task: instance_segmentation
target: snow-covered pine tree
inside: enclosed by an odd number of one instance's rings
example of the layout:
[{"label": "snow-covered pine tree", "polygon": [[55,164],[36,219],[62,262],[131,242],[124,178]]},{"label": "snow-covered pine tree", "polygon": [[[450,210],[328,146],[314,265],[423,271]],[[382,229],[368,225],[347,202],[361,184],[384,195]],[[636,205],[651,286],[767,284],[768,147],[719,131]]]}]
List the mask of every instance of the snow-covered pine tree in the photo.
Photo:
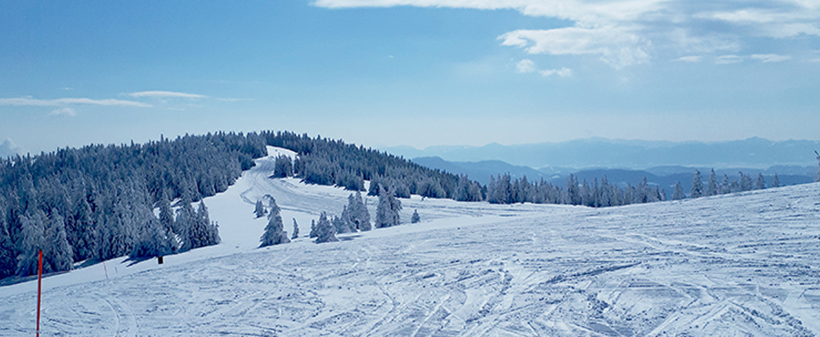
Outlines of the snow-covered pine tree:
[{"label": "snow-covered pine tree", "polygon": [[682,187],[680,182],[676,182],[674,189],[672,200],[680,200],[685,199],[685,194]]},{"label": "snow-covered pine tree", "polygon": [[376,228],[382,228],[396,226],[400,224],[400,217],[399,213],[402,209],[400,201],[393,196],[392,192],[386,191],[382,187],[379,197],[379,204],[377,209],[377,213],[375,225]]},{"label": "snow-covered pine tree", "polygon": [[771,187],[774,188],[780,187],[780,184],[779,179],[776,173],[775,173],[773,177]]},{"label": "snow-covered pine tree", "polygon": [[710,175],[707,186],[706,194],[707,196],[711,196],[718,195],[719,193],[719,188],[716,175],[714,169],[711,169]]},{"label": "snow-covered pine tree", "polygon": [[299,230],[297,222],[295,218],[293,218],[293,233],[291,239],[295,239],[298,238],[299,232]]},{"label": "snow-covered pine tree", "polygon": [[335,215],[331,217],[331,222],[334,227],[337,234],[341,234],[350,233],[350,227],[346,221],[341,217],[335,216]]},{"label": "snow-covered pine tree", "polygon": [[693,181],[692,189],[690,194],[693,199],[703,196],[703,185],[700,172],[696,169],[694,174]]},{"label": "snow-covered pine tree", "polygon": [[414,210],[414,212],[411,217],[411,223],[415,224],[420,222],[420,217],[417,211],[418,210]]},{"label": "snow-covered pine tree", "polygon": [[312,218],[311,223],[311,230],[309,234],[309,238],[316,238],[318,235],[315,219],[314,221]]},{"label": "snow-covered pine tree", "polygon": [[263,205],[261,200],[257,200],[256,204],[255,205],[255,210],[254,212],[256,216],[256,218],[260,218],[264,216],[267,213]]},{"label": "snow-covered pine tree", "polygon": [[39,251],[43,249],[45,245],[44,230],[44,223],[46,216],[41,210],[38,209],[21,216],[20,221],[21,227],[20,238],[18,243],[19,251],[17,258],[17,263],[16,274],[20,276],[26,276],[36,274],[38,270]]},{"label": "snow-covered pine tree", "polygon": [[756,180],[754,188],[756,190],[761,190],[766,188],[765,183],[764,177],[763,177],[762,173],[759,173]]},{"label": "snow-covered pine tree", "polygon": [[739,172],[740,178],[739,182],[741,191],[749,191],[753,189],[753,185],[752,180],[750,175],[746,175],[741,172]]},{"label": "snow-covered pine tree", "polygon": [[[150,229],[151,240],[155,240],[159,237],[165,238],[165,242],[159,246],[163,248],[157,251],[158,253],[164,255],[176,253],[180,247],[174,230],[175,226],[174,221],[174,215],[167,192],[164,190],[158,202],[159,210],[159,217],[158,222],[160,230]],[[158,233],[154,233],[155,230]]]},{"label": "snow-covered pine tree", "polygon": [[91,208],[83,192],[74,203],[74,208],[71,214],[66,216],[66,227],[67,239],[72,245],[74,255],[72,260],[77,261],[84,260],[93,256],[94,242],[85,242],[84,238],[85,232],[93,230],[93,224]]},{"label": "snow-covered pine tree", "polygon": [[578,183],[577,177],[572,174],[570,174],[567,181],[567,186],[565,200],[565,204],[575,205],[579,205],[581,202],[581,198]]},{"label": "snow-covered pine tree", "polygon": [[723,180],[720,189],[720,193],[722,194],[726,194],[731,193],[731,186],[729,180],[728,175],[724,174]]},{"label": "snow-covered pine tree", "polygon": [[16,267],[16,254],[13,242],[10,235],[2,202],[0,202],[0,279],[14,275]]},{"label": "snow-covered pine tree", "polygon": [[293,175],[293,167],[291,159],[288,156],[282,155],[276,157],[274,165],[274,171],[273,178],[285,178]]},{"label": "snow-covered pine tree", "polygon": [[167,236],[169,232],[163,226],[158,219],[148,219],[140,231],[140,235],[138,240],[129,256],[133,259],[142,258],[147,258],[167,255],[172,253],[170,242]]},{"label": "snow-covered pine tree", "polygon": [[317,233],[316,243],[335,242],[340,241],[335,237],[335,228],[328,219],[326,213],[322,212],[319,219],[318,223],[316,225],[316,235]]},{"label": "snow-covered pine tree", "polygon": [[176,211],[176,217],[174,222],[175,226],[174,232],[179,235],[181,241],[179,251],[186,251],[194,248],[194,243],[190,241],[192,235],[193,227],[195,226],[196,218],[196,214],[191,204],[190,198],[184,195],[180,202],[180,206]]},{"label": "snow-covered pine tree", "polygon": [[270,201],[270,211],[268,217],[269,221],[261,238],[260,239],[261,243],[259,247],[263,247],[273,245],[289,243],[290,241],[284,228],[283,220],[282,220],[279,207],[276,205],[275,201],[271,196]]},{"label": "snow-covered pine tree", "polygon": [[187,233],[186,241],[187,249],[192,249],[216,244],[220,241],[218,233],[218,229],[217,225],[210,222],[208,210],[204,203],[201,199],[197,210],[192,221],[189,222],[189,229]]},{"label": "snow-covered pine tree", "polygon": [[370,216],[365,204],[364,203],[360,192],[358,190],[355,195],[350,194],[348,198],[348,208],[349,219],[355,228],[360,231],[368,231],[372,229],[370,221]]},{"label": "snow-covered pine tree", "polygon": [[54,272],[71,270],[73,265],[73,251],[67,240],[64,218],[60,215],[56,209],[52,209],[51,213],[47,221],[44,234],[45,238],[44,255],[44,271]]},{"label": "snow-covered pine tree", "polygon": [[820,152],[819,154],[816,150],[815,152],[816,154],[816,158],[818,162],[818,169],[815,176],[815,182],[820,182]]}]

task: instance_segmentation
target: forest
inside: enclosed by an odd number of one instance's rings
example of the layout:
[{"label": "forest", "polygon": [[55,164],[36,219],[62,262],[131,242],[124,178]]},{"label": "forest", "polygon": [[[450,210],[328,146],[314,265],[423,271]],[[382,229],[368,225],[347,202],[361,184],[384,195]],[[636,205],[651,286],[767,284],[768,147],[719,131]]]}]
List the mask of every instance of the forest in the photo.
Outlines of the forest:
[{"label": "forest", "polygon": [[[90,263],[127,255],[134,260],[176,253],[220,242],[218,223],[210,221],[203,198],[225,191],[247,170],[254,166],[254,159],[267,155],[266,145],[290,149],[298,154],[293,161],[286,157],[277,157],[271,178],[294,176],[309,184],[328,185],[365,193],[365,181],[370,181],[367,195],[409,198],[412,193],[427,198],[447,198],[459,201],[487,201],[494,204],[531,203],[564,204],[604,207],[666,200],[666,192],[644,181],[636,186],[619,187],[608,182],[605,176],[590,182],[570,176],[564,188],[543,181],[529,182],[526,177],[512,179],[508,173],[491,178],[486,187],[466,177],[428,168],[387,153],[330,139],[289,132],[264,131],[257,133],[210,133],[206,135],[186,135],[172,139],[162,138],[144,144],[100,145],[60,149],[54,152],[0,159],[0,279],[12,276],[24,277],[36,273],[36,260],[39,249],[44,253],[44,273],[70,270],[77,261]],[[761,175],[754,183],[751,177],[741,174],[738,182],[729,182],[726,176],[720,184],[713,171],[705,187],[697,171],[694,176],[692,197],[766,188]],[[685,198],[678,183],[672,199]],[[276,232],[281,231],[284,224],[276,223]],[[376,219],[390,218],[383,214],[377,214]]]}]

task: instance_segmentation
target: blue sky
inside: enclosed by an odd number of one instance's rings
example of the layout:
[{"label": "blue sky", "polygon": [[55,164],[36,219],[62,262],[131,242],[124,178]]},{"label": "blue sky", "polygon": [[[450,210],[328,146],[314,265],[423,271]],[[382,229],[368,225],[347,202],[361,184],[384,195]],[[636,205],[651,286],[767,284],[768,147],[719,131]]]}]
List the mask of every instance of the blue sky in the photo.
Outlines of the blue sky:
[{"label": "blue sky", "polygon": [[123,143],[213,131],[289,130],[336,138],[373,147],[408,145],[420,148],[432,145],[471,145],[552,142],[591,137],[627,139],[721,141],[758,136],[775,140],[820,138],[820,1],[682,1],[640,0],[613,1],[487,0],[293,0],[289,1],[134,1],[130,2],[2,1],[0,16],[0,141],[9,139],[21,149],[36,152],[95,143]]}]

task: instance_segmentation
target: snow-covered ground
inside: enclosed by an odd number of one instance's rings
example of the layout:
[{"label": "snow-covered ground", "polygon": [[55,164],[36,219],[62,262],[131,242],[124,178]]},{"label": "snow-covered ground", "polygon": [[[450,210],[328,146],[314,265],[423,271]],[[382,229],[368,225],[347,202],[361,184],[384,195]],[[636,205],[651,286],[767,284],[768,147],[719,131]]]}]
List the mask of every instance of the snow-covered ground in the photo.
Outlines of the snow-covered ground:
[{"label": "snow-covered ground", "polygon": [[[89,336],[253,336],[370,335],[385,336],[820,336],[820,183],[692,200],[600,209],[549,205],[495,205],[414,198],[402,199],[404,223],[417,208],[422,223],[339,236],[342,242],[316,245],[304,237],[285,245],[256,249],[266,220],[253,218],[254,202],[268,193],[280,204],[287,231],[292,231],[292,217],[299,223],[301,237],[308,234],[311,220],[323,211],[340,214],[350,192],[335,188],[305,185],[294,179],[267,179],[273,168],[273,156],[263,158],[226,192],[206,200],[212,219],[219,222],[223,244],[165,258],[163,266],[152,260],[134,264],[118,259],[43,279],[42,336]],[[36,281],[0,287],[0,336],[32,336],[35,327]],[[372,217],[375,213],[376,198],[366,197]]]}]

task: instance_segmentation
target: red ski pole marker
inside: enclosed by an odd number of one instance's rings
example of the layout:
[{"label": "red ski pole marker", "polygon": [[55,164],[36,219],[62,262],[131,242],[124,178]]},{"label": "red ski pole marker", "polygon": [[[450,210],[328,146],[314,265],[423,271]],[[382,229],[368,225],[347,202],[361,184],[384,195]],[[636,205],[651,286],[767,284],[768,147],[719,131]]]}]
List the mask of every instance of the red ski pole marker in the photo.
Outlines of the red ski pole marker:
[{"label": "red ski pole marker", "polygon": [[37,337],[39,337],[40,329],[40,307],[41,299],[42,269],[43,255],[42,250],[39,250],[38,283],[38,291],[37,308],[36,331]]}]

